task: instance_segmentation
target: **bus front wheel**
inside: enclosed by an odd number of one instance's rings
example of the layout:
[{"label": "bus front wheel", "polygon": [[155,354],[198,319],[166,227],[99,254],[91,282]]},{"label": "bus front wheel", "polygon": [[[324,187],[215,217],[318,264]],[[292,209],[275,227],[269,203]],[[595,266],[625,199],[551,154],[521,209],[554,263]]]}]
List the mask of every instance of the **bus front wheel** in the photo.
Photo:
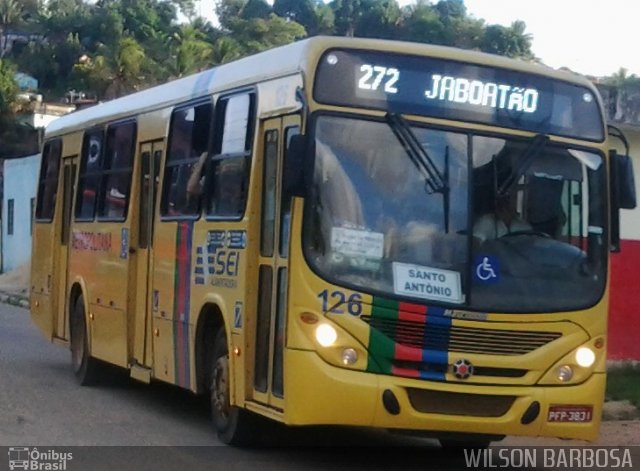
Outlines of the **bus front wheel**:
[{"label": "bus front wheel", "polygon": [[87,327],[83,297],[79,296],[76,301],[72,312],[71,325],[71,340],[70,344],[71,356],[71,361],[74,374],[79,384],[84,386],[94,384],[98,379],[100,375],[100,365],[97,360],[91,357],[89,349]]},{"label": "bus front wheel", "polygon": [[243,409],[230,405],[230,384],[229,377],[230,373],[228,347],[224,327],[216,333],[211,361],[211,372],[209,389],[212,419],[219,439],[225,444],[241,446],[255,444],[259,426],[258,417]]}]

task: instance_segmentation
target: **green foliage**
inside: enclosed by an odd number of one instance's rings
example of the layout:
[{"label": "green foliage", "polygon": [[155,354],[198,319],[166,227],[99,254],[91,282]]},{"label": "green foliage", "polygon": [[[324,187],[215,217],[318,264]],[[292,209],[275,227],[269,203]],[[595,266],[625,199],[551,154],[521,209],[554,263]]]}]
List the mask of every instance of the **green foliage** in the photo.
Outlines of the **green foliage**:
[{"label": "green foliage", "polygon": [[499,25],[491,25],[486,28],[484,40],[481,45],[482,50],[487,52],[506,55],[512,57],[518,57],[530,59],[534,57],[531,51],[531,35],[525,33],[526,26],[524,22],[520,21],[515,21],[510,27],[506,27]]},{"label": "green foliage", "polygon": [[18,89],[15,79],[15,67],[5,59],[0,59],[0,159],[35,153],[38,147],[37,134],[33,128],[21,125],[15,118],[14,110],[17,104],[16,95]]},{"label": "green foliage", "polygon": [[184,25],[174,36],[176,52],[175,75],[180,76],[188,75],[211,67],[213,64],[213,59],[214,45],[207,41],[207,38],[204,32],[190,25]]},{"label": "green foliage", "polygon": [[615,400],[628,400],[637,407],[640,407],[640,367],[634,366],[626,366],[613,369],[607,372],[607,379],[606,394],[608,398]]},{"label": "green foliage", "polygon": [[[0,0],[0,36],[11,27],[41,35],[44,39],[13,49],[9,57],[21,71],[34,76],[49,99],[62,96],[72,88],[105,99],[188,74],[253,53],[292,42],[301,38],[320,34],[386,38],[471,48],[515,57],[532,58],[531,39],[522,22],[514,22],[511,26],[485,25],[484,21],[468,15],[463,0],[418,1],[401,9],[395,0],[275,0],[272,7],[267,0],[216,0],[215,8],[220,24],[216,27],[196,15],[194,0],[24,0]],[[178,24],[178,11],[188,19],[188,23]]]},{"label": "green foliage", "polygon": [[259,52],[268,49],[278,46],[288,44],[306,35],[304,28],[299,24],[293,21],[288,21],[272,13],[267,19],[257,18],[246,20],[238,18],[232,21],[230,25],[231,29],[231,36],[238,44],[243,55]]},{"label": "green foliage", "polygon": [[74,71],[77,79],[91,89],[96,90],[99,96],[109,99],[128,94],[141,88],[144,78],[141,74],[143,70],[143,60],[145,56],[143,47],[132,36],[123,36],[113,48],[103,47],[100,54],[95,57],[75,66]]},{"label": "green foliage", "polygon": [[2,117],[11,114],[17,90],[17,85],[15,81],[15,68],[8,61],[0,59],[0,121],[1,123]]},{"label": "green foliage", "polygon": [[399,23],[401,16],[401,11],[398,5],[395,1],[373,0],[361,0],[361,6],[362,12],[359,16],[355,25],[358,36],[388,39],[393,39],[396,37]]},{"label": "green foliage", "polygon": [[302,25],[306,28],[313,25],[315,21],[315,15],[314,4],[312,0],[275,0],[273,6],[273,12],[277,15],[286,19],[295,21]]},{"label": "green foliage", "polygon": [[22,22],[24,13],[22,4],[17,0],[0,0],[0,28],[5,29],[10,27],[15,26]]}]

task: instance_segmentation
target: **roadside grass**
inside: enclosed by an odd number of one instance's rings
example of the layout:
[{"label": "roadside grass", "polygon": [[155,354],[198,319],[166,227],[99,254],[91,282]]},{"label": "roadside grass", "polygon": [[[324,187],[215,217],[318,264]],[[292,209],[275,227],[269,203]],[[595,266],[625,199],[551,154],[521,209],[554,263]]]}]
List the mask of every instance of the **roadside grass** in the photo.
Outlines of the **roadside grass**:
[{"label": "roadside grass", "polygon": [[640,408],[640,367],[634,366],[624,366],[622,367],[609,369],[607,373],[607,380],[606,395],[607,399],[616,400],[621,400],[628,399],[635,407]]}]

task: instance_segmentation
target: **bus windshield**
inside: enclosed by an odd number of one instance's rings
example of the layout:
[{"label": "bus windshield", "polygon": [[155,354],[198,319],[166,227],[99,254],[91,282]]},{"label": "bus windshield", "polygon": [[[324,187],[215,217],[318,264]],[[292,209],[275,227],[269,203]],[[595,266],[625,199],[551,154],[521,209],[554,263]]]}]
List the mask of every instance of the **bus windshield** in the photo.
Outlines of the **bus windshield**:
[{"label": "bus windshield", "polygon": [[430,128],[400,119],[377,120],[321,115],[315,119],[315,158],[313,182],[305,216],[305,254],[312,267],[322,276],[335,283],[388,296],[423,302],[495,312],[540,312],[578,309],[593,305],[601,298],[605,284],[606,246],[604,193],[605,189],[604,161],[601,155],[581,149],[549,144],[547,138],[517,139]]}]

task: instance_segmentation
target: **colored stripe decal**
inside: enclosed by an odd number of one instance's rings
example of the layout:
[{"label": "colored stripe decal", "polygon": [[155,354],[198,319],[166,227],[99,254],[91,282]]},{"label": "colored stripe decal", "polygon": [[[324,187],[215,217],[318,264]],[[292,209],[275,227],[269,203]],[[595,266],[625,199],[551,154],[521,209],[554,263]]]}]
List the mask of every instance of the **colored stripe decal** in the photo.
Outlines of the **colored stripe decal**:
[{"label": "colored stripe decal", "polygon": [[[393,375],[442,381],[446,380],[446,372],[448,364],[448,354],[450,331],[452,319],[445,316],[445,309],[441,308],[391,300],[374,297],[371,310],[371,318],[384,319],[385,334],[372,327],[370,331],[369,348],[369,359],[368,370]],[[423,343],[422,348],[403,344],[404,327],[399,321],[411,322],[413,333],[422,326]],[[430,326],[436,326],[442,334],[435,336],[427,336]]]},{"label": "colored stripe decal", "polygon": [[193,221],[178,222],[176,234],[176,262],[174,276],[174,340],[175,362],[175,383],[186,388],[190,388],[190,355],[189,332],[191,259],[193,228]]}]

